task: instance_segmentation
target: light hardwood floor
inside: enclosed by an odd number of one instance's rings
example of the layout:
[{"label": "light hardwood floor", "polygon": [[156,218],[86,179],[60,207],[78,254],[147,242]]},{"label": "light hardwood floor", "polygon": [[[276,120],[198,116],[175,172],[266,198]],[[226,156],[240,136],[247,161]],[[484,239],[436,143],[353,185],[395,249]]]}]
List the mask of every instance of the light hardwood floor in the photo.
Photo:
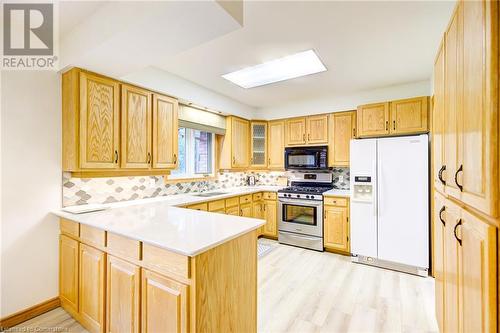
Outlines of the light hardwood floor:
[{"label": "light hardwood floor", "polygon": [[[363,265],[351,263],[349,257],[312,251],[278,244],[264,239],[276,247],[259,260],[258,310],[259,332],[295,332],[299,333],[316,332],[438,332],[434,313],[434,283],[432,278],[424,278]],[[87,332],[63,310],[59,308],[24,323],[19,327],[57,327],[66,332]]]}]

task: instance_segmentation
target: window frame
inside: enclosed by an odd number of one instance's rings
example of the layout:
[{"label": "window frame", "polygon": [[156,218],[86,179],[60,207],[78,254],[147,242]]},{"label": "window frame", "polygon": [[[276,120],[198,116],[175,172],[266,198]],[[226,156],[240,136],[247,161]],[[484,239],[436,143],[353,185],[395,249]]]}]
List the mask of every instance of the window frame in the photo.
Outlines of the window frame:
[{"label": "window frame", "polygon": [[206,180],[215,178],[216,172],[216,137],[215,133],[203,131],[209,134],[211,138],[209,140],[210,146],[210,155],[208,156],[210,160],[211,169],[211,173],[195,173],[195,156],[194,152],[195,146],[195,131],[200,131],[196,129],[186,127],[179,127],[178,130],[184,128],[186,133],[185,142],[186,140],[185,151],[186,159],[185,164],[186,168],[186,172],[181,174],[173,174],[172,172],[178,169],[173,169],[168,177],[168,181],[177,182],[185,181],[202,180]]}]

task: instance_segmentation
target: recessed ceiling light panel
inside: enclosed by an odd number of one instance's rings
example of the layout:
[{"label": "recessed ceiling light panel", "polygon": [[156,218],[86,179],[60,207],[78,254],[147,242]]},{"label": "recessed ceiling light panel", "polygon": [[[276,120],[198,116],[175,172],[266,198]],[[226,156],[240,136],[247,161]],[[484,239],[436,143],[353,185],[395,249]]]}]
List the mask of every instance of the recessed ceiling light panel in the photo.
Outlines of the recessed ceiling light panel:
[{"label": "recessed ceiling light panel", "polygon": [[326,71],[326,68],[313,50],[309,50],[266,62],[255,66],[244,68],[240,70],[223,75],[222,77],[243,88],[251,88],[277,82]]}]

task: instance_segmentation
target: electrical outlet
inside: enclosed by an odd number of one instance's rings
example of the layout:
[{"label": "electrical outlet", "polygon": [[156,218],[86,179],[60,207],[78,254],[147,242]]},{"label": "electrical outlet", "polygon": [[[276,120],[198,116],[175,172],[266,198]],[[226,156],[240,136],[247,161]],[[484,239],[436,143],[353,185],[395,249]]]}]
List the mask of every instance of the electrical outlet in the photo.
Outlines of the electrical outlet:
[{"label": "electrical outlet", "polygon": [[344,178],[341,174],[338,179],[339,179],[339,182],[343,182]]}]

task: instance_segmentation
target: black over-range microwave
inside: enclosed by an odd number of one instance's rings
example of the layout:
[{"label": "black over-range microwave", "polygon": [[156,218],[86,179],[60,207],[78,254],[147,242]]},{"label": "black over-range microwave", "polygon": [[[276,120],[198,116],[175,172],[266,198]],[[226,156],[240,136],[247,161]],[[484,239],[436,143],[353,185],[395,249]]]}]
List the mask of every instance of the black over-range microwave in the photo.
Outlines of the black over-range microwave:
[{"label": "black over-range microwave", "polygon": [[285,148],[285,170],[324,170],[328,169],[328,163],[327,159],[328,147],[326,146],[320,146],[316,147],[291,147]]}]

